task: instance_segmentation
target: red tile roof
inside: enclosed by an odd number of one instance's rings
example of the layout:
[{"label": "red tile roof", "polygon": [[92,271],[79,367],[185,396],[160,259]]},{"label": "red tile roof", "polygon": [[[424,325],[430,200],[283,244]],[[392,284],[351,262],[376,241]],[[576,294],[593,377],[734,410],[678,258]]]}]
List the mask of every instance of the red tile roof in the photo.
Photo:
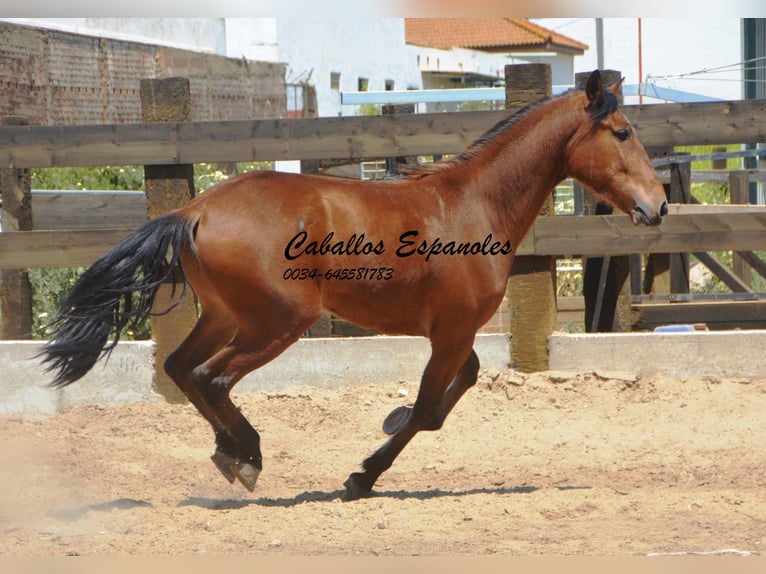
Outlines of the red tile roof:
[{"label": "red tile roof", "polygon": [[491,51],[507,51],[537,49],[581,54],[587,49],[588,45],[562,35],[533,23],[523,18],[405,18],[405,35],[406,43],[442,49],[458,47]]}]

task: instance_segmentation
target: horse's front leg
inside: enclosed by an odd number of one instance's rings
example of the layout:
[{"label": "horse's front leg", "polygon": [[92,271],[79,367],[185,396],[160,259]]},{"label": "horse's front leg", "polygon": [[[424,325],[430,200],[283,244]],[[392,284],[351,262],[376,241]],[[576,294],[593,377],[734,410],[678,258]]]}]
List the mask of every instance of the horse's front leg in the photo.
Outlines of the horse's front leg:
[{"label": "horse's front leg", "polygon": [[392,437],[363,463],[363,472],[352,473],[345,482],[346,492],[345,500],[352,500],[368,496],[380,475],[392,465],[394,460],[416,434],[422,430],[438,430],[442,425],[448,413],[467,389],[475,383],[478,371],[478,359],[471,348],[472,341],[465,346],[451,346],[438,347],[432,343],[432,354],[422,377],[418,396],[413,407],[400,417],[396,425],[391,427]]},{"label": "horse's front leg", "polygon": [[[439,430],[447,416],[465,392],[475,384],[477,380],[480,363],[475,351],[471,349],[471,354],[443,394],[439,407],[431,423],[422,430]],[[385,419],[382,426],[384,433],[392,435],[402,428],[412,412],[412,407],[403,405],[393,409]]]}]

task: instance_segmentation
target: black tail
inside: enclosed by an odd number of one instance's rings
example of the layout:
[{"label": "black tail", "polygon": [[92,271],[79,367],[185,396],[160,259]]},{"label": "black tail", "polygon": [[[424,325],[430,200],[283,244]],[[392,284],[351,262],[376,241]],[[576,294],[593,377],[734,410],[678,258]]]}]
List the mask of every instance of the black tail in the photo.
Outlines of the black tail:
[{"label": "black tail", "polygon": [[44,345],[40,353],[48,371],[57,371],[52,386],[64,386],[74,382],[87,373],[101,357],[109,354],[119,340],[121,331],[127,326],[132,326],[144,320],[150,315],[154,298],[161,284],[170,280],[183,286],[181,297],[185,294],[187,286],[186,278],[178,263],[183,249],[192,246],[194,224],[174,214],[168,214],[148,222],[124,239],[113,249],[98,260],[79,277],[52,322],[53,333],[50,341]]}]

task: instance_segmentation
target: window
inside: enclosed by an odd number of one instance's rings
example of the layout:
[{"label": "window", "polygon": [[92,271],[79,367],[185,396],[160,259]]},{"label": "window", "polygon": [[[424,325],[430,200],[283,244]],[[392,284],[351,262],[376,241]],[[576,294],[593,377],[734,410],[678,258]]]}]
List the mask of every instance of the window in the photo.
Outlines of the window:
[{"label": "window", "polygon": [[330,82],[331,86],[331,89],[335,91],[339,91],[340,89],[340,76],[341,76],[339,72],[331,72]]},{"label": "window", "polygon": [[286,86],[287,94],[286,102],[287,112],[287,118],[300,118],[304,116],[304,87],[300,84],[289,84]]},{"label": "window", "polygon": [[369,80],[368,78],[359,77],[358,80],[358,91],[363,92],[367,91],[368,90]]}]

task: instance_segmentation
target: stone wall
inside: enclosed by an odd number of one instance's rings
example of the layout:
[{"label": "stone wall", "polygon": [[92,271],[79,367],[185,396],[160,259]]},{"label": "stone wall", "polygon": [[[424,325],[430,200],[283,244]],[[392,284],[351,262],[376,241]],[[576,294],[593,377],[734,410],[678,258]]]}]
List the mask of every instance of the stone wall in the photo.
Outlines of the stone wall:
[{"label": "stone wall", "polygon": [[132,123],[141,121],[139,86],[141,78],[189,77],[193,101],[193,119],[197,121],[218,120],[272,119],[286,117],[285,64],[250,61],[172,48],[86,36],[0,22],[0,116],[19,115],[27,117],[31,125],[66,125]]}]

